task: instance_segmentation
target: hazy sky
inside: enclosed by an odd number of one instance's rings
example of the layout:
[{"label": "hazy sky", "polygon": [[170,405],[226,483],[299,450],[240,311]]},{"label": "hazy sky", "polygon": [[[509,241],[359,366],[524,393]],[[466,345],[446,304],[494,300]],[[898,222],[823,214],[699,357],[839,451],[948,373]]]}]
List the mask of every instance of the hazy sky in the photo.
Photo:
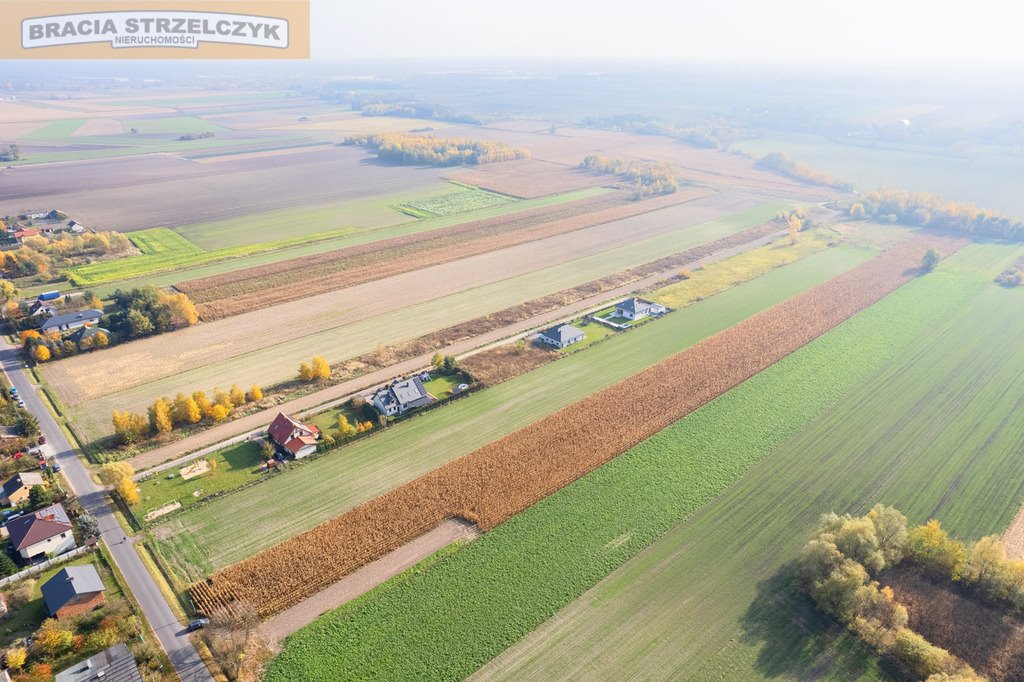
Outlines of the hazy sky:
[{"label": "hazy sky", "polygon": [[731,60],[875,62],[996,61],[1024,63],[1024,43],[1018,36],[1024,13],[1010,0],[844,0],[526,0],[373,0],[367,1],[312,0],[313,57],[323,59],[435,57],[631,57]]}]

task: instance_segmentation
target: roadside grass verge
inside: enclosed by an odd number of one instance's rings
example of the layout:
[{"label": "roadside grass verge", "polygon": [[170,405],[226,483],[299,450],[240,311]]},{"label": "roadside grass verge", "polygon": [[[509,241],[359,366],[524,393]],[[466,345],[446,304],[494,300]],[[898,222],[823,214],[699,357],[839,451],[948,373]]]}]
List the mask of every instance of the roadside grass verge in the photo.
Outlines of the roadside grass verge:
[{"label": "roadside grass verge", "polygon": [[[434,679],[462,679],[532,631],[653,541],[723,491],[861,381],[883,368],[922,334],[955,314],[984,288],[985,284],[940,273],[912,282],[781,361],[600,468],[502,524],[429,571],[350,606],[329,613],[289,638],[282,654],[272,662],[265,680],[312,679],[365,679],[385,669],[391,679],[413,679],[429,672]],[[602,649],[575,648],[575,632],[560,639],[557,633],[537,646],[567,646],[571,660],[561,660],[540,674],[559,677],[615,674],[589,665],[601,653],[623,667],[659,664],[660,657],[641,654],[617,654],[630,639]],[[846,667],[857,675],[876,676],[875,663],[863,648],[846,643],[828,649],[832,668]],[[694,611],[690,605],[676,605],[674,618],[702,630],[715,609]],[[709,573],[720,574],[719,555],[704,553],[691,559]],[[610,582],[600,597],[628,594],[628,581]],[[657,643],[678,649],[679,638],[662,636]],[[793,668],[816,664],[794,652]],[[528,668],[533,651],[512,659]],[[720,602],[735,598],[729,591],[709,595]],[[647,618],[619,621],[616,625],[636,627]],[[661,325],[661,321],[625,335],[625,339]],[[744,522],[757,526],[768,512]],[[800,474],[798,463],[791,463],[790,474]],[[672,582],[672,590],[685,589],[685,584]]]}]

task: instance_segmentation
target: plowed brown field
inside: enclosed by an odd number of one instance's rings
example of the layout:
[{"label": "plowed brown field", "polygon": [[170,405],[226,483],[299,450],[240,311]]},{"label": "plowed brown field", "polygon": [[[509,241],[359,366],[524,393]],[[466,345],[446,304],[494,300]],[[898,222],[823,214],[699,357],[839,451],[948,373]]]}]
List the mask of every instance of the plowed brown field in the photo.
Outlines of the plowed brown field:
[{"label": "plowed brown field", "polygon": [[527,159],[477,167],[470,171],[457,174],[448,178],[455,181],[473,185],[499,193],[522,198],[536,198],[606,184],[612,180],[607,176],[587,173],[564,165],[532,159]]},{"label": "plowed brown field", "polygon": [[[486,531],[613,458],[828,331],[914,277],[924,251],[933,247],[948,255],[964,243],[942,237],[922,237],[895,246],[868,263],[709,338],[628,379],[595,394],[254,557],[223,570],[190,588],[198,608],[207,612],[241,599],[253,605],[263,617],[271,615],[322,589],[358,567],[415,538],[450,517],[463,517]],[[659,405],[659,410],[632,411],[628,423],[621,419],[623,404]]]}]

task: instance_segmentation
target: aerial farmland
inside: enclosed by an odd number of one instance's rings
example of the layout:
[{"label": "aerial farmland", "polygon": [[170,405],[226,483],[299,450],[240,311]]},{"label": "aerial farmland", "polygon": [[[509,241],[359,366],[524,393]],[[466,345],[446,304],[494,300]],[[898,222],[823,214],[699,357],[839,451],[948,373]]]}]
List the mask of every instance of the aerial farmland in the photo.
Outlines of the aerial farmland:
[{"label": "aerial farmland", "polygon": [[[127,642],[146,679],[317,680],[359,679],[1016,680],[1017,646],[976,648],[969,614],[1008,639],[1024,630],[1024,470],[1020,408],[1024,355],[1013,342],[1024,332],[1024,225],[1012,199],[974,205],[1003,191],[979,178],[951,196],[966,158],[986,177],[1019,161],[1013,106],[921,105],[918,92],[886,91],[870,107],[841,86],[807,111],[778,105],[779,93],[726,94],[690,73],[692,94],[663,73],[567,72],[510,77],[502,70],[329,75],[268,69],[238,82],[217,75],[79,82],[59,75],[0,100],[0,204],[5,346],[0,463],[13,474],[40,467],[46,477],[34,499],[9,512],[42,513],[43,501],[67,504],[79,536],[88,529],[125,582],[154,636],[153,650]],[[53,623],[43,616],[3,653],[16,679],[102,650],[87,642],[46,650]],[[35,582],[20,591],[0,585],[27,629]],[[876,152],[896,165],[874,172],[861,163]]]}]

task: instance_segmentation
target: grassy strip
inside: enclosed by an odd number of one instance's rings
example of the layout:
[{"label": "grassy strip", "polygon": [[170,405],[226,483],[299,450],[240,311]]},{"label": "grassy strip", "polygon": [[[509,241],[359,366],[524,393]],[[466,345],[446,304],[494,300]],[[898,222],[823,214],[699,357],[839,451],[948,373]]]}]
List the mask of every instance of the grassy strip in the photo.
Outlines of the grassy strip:
[{"label": "grassy strip", "polygon": [[524,636],[689,514],[717,495],[846,392],[847,387],[870,376],[931,326],[940,322],[976,295],[983,285],[966,286],[958,277],[936,276],[914,282],[623,455],[505,523],[426,574],[383,591],[375,598],[329,613],[289,638],[284,652],[271,665],[265,680],[368,679],[386,671],[390,679],[413,679],[428,673],[435,679],[461,679]]},{"label": "grassy strip", "polygon": [[398,210],[420,218],[438,217],[454,215],[471,211],[479,210],[516,202],[514,198],[478,189],[471,189],[450,194],[407,202],[396,206]]},{"label": "grassy strip", "polygon": [[185,610],[182,595],[173,589],[167,576],[158,562],[155,558],[146,542],[135,542],[134,547],[142,562],[152,577],[157,586],[176,618],[183,622],[187,622],[190,617]]},{"label": "grassy strip", "polygon": [[[232,494],[174,516],[173,520],[160,525],[160,550],[174,570],[185,570],[184,578],[194,579],[293,536],[362,502],[518,429],[577,400],[636,373],[678,351],[866,260],[871,252],[843,246],[812,256],[664,318],[593,346],[584,353],[573,354],[507,382],[346,447],[343,454],[323,457],[247,489],[245,494]],[[280,515],[276,502],[287,498],[295,513]],[[247,524],[238,525],[237,518],[247,518]],[[338,456],[342,456],[345,465],[339,469]]]}]

